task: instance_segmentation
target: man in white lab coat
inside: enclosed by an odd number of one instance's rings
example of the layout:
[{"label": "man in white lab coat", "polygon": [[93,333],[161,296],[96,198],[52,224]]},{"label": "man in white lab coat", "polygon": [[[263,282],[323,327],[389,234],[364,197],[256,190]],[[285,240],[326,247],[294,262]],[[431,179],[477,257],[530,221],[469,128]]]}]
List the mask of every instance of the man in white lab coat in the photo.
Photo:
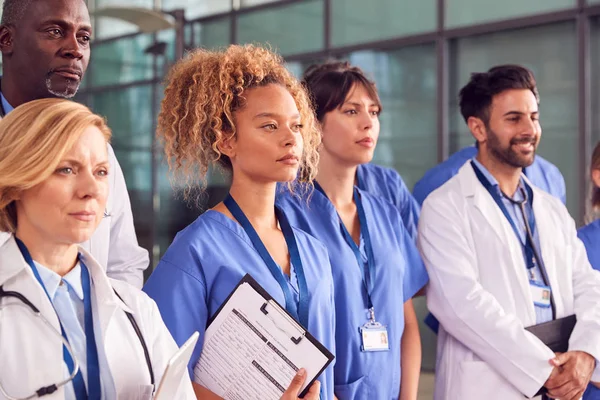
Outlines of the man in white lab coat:
[{"label": "man in white lab coat", "polygon": [[[0,91],[0,115],[3,116],[15,107],[32,100],[50,97],[72,98],[76,93],[88,65],[90,50],[91,27],[89,14],[84,0],[4,0],[0,30],[0,47],[3,73]],[[148,252],[139,246],[135,233],[129,197],[122,171],[111,147],[109,145],[110,176],[110,192],[104,219],[90,240],[82,245],[107,271],[108,277],[129,282],[139,289],[143,284],[143,272],[149,264]],[[0,245],[9,237],[6,233],[0,233]]]},{"label": "man in white lab coat", "polygon": [[[579,399],[590,381],[600,381],[600,367],[596,364],[600,356],[600,274],[590,267],[584,247],[577,237],[575,225],[566,208],[559,200],[531,185],[521,170],[533,162],[541,134],[538,109],[538,95],[533,75],[527,69],[517,66],[498,66],[485,73],[474,74],[460,93],[461,112],[479,146],[478,155],[461,168],[458,174],[430,195],[424,203],[420,220],[418,243],[430,277],[427,293],[428,307],[441,324],[439,333],[435,392],[435,400],[452,400],[486,399],[518,400],[535,397],[544,386],[549,397],[566,400]],[[525,327],[576,314],[577,322],[569,340],[569,352],[557,355]]]}]

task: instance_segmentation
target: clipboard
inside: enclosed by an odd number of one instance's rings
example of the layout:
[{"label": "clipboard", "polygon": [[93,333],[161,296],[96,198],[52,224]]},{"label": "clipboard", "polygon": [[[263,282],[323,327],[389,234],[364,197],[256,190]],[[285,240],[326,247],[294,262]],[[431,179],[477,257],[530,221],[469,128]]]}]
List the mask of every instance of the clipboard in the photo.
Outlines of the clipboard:
[{"label": "clipboard", "polygon": [[[201,356],[194,369],[194,380],[221,397],[227,398],[227,390],[237,390],[226,388],[224,376],[235,377],[228,384],[235,386],[240,379],[245,379],[246,373],[258,374],[260,382],[264,380],[269,388],[273,385],[273,391],[270,395],[261,392],[260,399],[279,399],[282,391],[286,389],[298,368],[306,367],[308,376],[300,396],[304,396],[313,383],[331,363],[334,358],[333,354],[315,338],[297,321],[250,275],[246,274],[208,322]],[[253,351],[255,343],[258,347],[256,353],[246,360],[248,367],[243,373],[225,369],[230,359],[236,357],[228,353],[230,349],[243,348],[244,356]],[[281,363],[280,368],[275,368],[268,364],[261,364],[262,351],[271,354],[271,360]],[[233,334],[233,323],[237,327],[241,326],[245,333],[228,341],[223,339],[222,335]],[[311,365],[295,365],[300,361],[292,356],[300,352],[307,357],[311,354]],[[233,343],[240,337],[253,343]],[[258,380],[252,380],[245,385],[255,384]],[[267,332],[267,326],[277,328]],[[221,376],[214,370],[221,369]],[[288,381],[283,381],[293,372]],[[244,398],[253,398],[246,393]],[[241,303],[242,300],[250,300],[246,303]],[[236,358],[236,365],[241,364]]]}]

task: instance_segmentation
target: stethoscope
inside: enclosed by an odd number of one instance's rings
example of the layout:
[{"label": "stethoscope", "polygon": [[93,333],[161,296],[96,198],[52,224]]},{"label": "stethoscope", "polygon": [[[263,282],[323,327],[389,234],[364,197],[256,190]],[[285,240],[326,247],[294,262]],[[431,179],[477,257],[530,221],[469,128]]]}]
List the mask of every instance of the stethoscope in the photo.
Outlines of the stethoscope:
[{"label": "stethoscope", "polygon": [[[52,331],[55,336],[59,337],[73,360],[73,369],[68,378],[55,384],[43,387],[35,391],[35,393],[27,397],[22,398],[18,398],[8,395],[0,382],[0,393],[10,400],[25,400],[42,397],[53,393],[61,387],[72,381],[79,371],[79,363],[73,352],[72,348],[68,342],[41,313],[38,308],[19,292],[11,291],[5,291],[3,286],[0,286],[0,300],[3,298],[13,298],[19,300],[21,303],[13,303],[9,306],[21,306],[27,309],[38,319]],[[146,362],[150,376],[151,384],[154,387],[155,382],[153,370],[147,345],[140,329],[134,317],[131,313],[124,311],[134,330],[142,346]],[[114,294],[124,303],[123,299],[113,288]],[[6,305],[0,305],[0,311],[8,306]]]}]

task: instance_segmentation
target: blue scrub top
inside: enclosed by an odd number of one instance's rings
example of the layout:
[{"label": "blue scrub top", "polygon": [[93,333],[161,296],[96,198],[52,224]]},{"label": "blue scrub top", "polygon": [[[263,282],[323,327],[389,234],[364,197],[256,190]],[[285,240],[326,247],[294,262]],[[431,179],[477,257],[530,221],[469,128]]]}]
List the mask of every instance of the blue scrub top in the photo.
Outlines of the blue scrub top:
[{"label": "blue scrub top", "polygon": [[[578,236],[582,241],[584,243],[589,260],[593,268],[600,271],[600,220],[597,220],[579,229]],[[600,389],[596,388],[594,385],[590,384],[587,389],[583,397],[584,400],[600,400]]]},{"label": "blue scrub top", "polygon": [[361,340],[359,330],[368,320],[367,297],[363,284],[363,275],[351,248],[344,239],[338,215],[332,203],[320,192],[315,190],[308,198],[299,198],[284,191],[278,195],[277,202],[286,212],[291,224],[313,235],[325,244],[329,252],[335,285],[336,329],[336,360],[334,370],[335,394],[340,400],[361,399],[398,399],[401,374],[401,339],[404,327],[403,304],[427,283],[428,277],[421,259],[412,239],[405,230],[399,213],[393,205],[364,191],[360,190],[374,252],[375,283],[372,296],[377,321],[387,326],[389,336],[390,352],[360,352]]},{"label": "blue scrub top", "polygon": [[410,192],[407,186],[399,174],[394,169],[382,167],[374,164],[361,164],[357,170],[357,187],[375,196],[381,197],[396,206],[400,214],[405,227],[411,237],[416,241],[417,233],[418,220],[420,213],[420,206]]},{"label": "blue scrub top", "polygon": [[[422,205],[428,195],[453,177],[464,164],[477,155],[477,148],[474,146],[468,146],[451,155],[448,159],[429,170],[425,174],[415,185],[413,189],[413,195],[417,202]],[[564,179],[558,168],[554,165],[537,154],[534,162],[531,166],[524,169],[524,173],[535,186],[548,193],[558,198],[566,205],[566,191]]]},{"label": "blue scrub top", "polygon": [[[193,370],[201,354],[207,321],[211,318],[247,272],[280,304],[286,304],[283,291],[256,250],[241,225],[218,211],[208,210],[178,234],[145,285],[143,289],[156,302],[167,327],[180,347],[194,331],[199,331],[200,337],[187,367],[193,380]],[[306,233],[294,228],[294,233],[299,249],[309,290],[309,312],[308,331],[335,355],[333,282],[327,249],[322,243]],[[333,400],[333,368],[331,364],[320,377],[324,399]],[[292,264],[290,283],[293,293],[299,293]]]}]

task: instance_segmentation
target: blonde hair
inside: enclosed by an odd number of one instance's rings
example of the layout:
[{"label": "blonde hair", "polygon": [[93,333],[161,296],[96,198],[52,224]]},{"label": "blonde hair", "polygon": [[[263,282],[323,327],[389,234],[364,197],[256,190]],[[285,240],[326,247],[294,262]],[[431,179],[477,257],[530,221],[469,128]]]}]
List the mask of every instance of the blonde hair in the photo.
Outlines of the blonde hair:
[{"label": "blonde hair", "polygon": [[101,131],[108,142],[111,136],[111,132],[103,118],[91,112],[86,106],[63,99],[42,99],[26,103],[18,107],[3,118],[0,122],[0,231],[15,232],[17,226],[16,211],[14,202],[22,192],[38,185],[51,176],[64,156],[88,127],[95,126]]},{"label": "blonde hair", "polygon": [[319,158],[317,150],[320,140],[320,133],[308,95],[302,85],[285,67],[281,58],[267,49],[252,45],[232,45],[221,51],[195,50],[174,66],[167,77],[165,93],[158,119],[157,135],[164,143],[164,148],[170,171],[174,173],[174,179],[184,184],[184,197],[189,200],[194,185],[199,184],[200,188],[206,188],[206,177],[209,165],[213,163],[227,170],[231,170],[231,161],[219,151],[219,144],[236,136],[237,129],[232,114],[245,105],[244,91],[251,88],[271,84],[279,84],[286,88],[293,98],[301,116],[304,148],[300,166],[298,182],[311,184],[315,177]]}]

